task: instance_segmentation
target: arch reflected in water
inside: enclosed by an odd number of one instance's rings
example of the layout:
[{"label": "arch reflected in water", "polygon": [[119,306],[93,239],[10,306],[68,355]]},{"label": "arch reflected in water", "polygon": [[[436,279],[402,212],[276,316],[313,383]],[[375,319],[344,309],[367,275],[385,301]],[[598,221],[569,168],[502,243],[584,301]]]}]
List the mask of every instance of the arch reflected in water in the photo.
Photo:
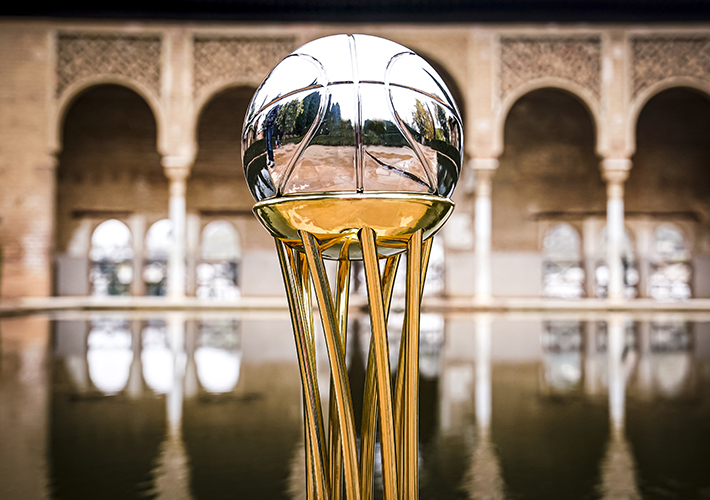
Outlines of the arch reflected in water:
[{"label": "arch reflected in water", "polygon": [[168,394],[173,387],[174,375],[174,359],[167,327],[165,320],[149,320],[142,332],[142,350],[141,354],[144,380],[149,387],[157,394]]},{"label": "arch reflected in water", "polygon": [[557,395],[577,392],[581,390],[583,369],[582,364],[583,323],[579,321],[556,321],[544,321],[541,339],[543,351],[543,358],[541,367],[542,373],[542,380],[549,395]]},{"label": "arch reflected in water", "polygon": [[130,285],[133,279],[133,272],[132,265],[133,251],[131,247],[131,232],[125,224],[115,219],[110,219],[98,225],[91,236],[90,263],[89,279],[92,295],[97,296],[130,295]]},{"label": "arch reflected in water", "polygon": [[110,318],[103,318],[91,321],[91,329],[88,336],[88,345],[87,358],[89,375],[94,386],[106,395],[112,395],[121,392],[127,385],[129,378],[131,365],[133,358],[131,334],[127,320]]},{"label": "arch reflected in water", "polygon": [[241,333],[239,329],[239,325],[236,320],[212,320],[200,322],[198,344],[194,354],[198,378],[202,387],[208,392],[214,394],[220,394],[227,393],[235,389],[239,381],[242,360],[241,343]]},{"label": "arch reflected in water", "polygon": [[670,320],[668,321],[654,321],[650,323],[650,348],[649,359],[652,382],[659,396],[667,398],[682,396],[690,379],[693,362],[692,356],[693,342],[692,333],[687,322]]}]

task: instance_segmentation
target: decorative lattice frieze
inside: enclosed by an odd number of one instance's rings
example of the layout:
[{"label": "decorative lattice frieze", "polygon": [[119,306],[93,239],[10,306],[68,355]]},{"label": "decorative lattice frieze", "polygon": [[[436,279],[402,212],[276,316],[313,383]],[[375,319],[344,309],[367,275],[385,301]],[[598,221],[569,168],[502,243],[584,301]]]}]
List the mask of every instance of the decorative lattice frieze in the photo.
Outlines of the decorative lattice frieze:
[{"label": "decorative lattice frieze", "polygon": [[75,82],[98,76],[118,77],[138,82],[158,96],[160,92],[161,37],[157,35],[143,35],[88,33],[67,33],[58,35],[57,46],[57,96],[61,95],[63,91]]},{"label": "decorative lattice frieze", "polygon": [[500,42],[501,48],[500,53],[501,61],[500,74],[501,96],[504,98],[521,85],[538,80],[551,78],[565,80],[576,84],[587,90],[598,99],[600,94],[601,50],[601,42],[599,37],[503,37]]},{"label": "decorative lattice frieze", "polygon": [[633,62],[633,96],[637,95],[646,88],[654,84],[667,79],[677,77],[695,78],[710,83],[710,36],[654,36],[652,37],[634,37],[631,42]]},{"label": "decorative lattice frieze", "polygon": [[281,38],[229,37],[197,36],[194,40],[194,92],[196,96],[209,89],[234,82],[249,83],[257,83],[263,79],[271,69],[295,48],[295,41],[293,37]]}]

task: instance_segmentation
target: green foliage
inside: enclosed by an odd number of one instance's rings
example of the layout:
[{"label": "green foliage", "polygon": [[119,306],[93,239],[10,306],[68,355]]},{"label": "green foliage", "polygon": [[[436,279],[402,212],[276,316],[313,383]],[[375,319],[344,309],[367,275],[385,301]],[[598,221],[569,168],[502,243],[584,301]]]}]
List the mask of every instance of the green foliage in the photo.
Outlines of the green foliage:
[{"label": "green foliage", "polygon": [[295,99],[281,106],[276,117],[275,122],[276,128],[284,135],[292,135],[295,131],[297,118],[303,112],[303,102],[299,99]]},{"label": "green foliage", "polygon": [[432,115],[429,109],[418,99],[416,99],[415,106],[415,110],[413,113],[413,120],[419,132],[420,136],[427,140],[432,140],[436,139],[436,132]]},{"label": "green foliage", "polygon": [[316,92],[313,92],[305,97],[302,102],[302,107],[303,109],[296,119],[295,129],[295,133],[300,136],[305,135],[317,117],[321,98],[320,93]]}]

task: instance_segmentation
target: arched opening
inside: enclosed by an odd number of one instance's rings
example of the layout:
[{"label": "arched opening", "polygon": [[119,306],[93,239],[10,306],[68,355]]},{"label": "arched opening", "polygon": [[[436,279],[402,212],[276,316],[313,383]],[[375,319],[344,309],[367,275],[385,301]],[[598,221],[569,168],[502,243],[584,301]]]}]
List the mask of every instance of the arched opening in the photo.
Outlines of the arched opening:
[{"label": "arched opening", "polygon": [[[586,219],[604,214],[606,198],[605,187],[600,174],[595,149],[595,128],[592,116],[580,99],[564,90],[553,88],[542,88],[527,93],[514,103],[507,116],[504,129],[504,151],[500,158],[500,165],[493,180],[492,201],[492,217],[493,275],[501,278],[494,280],[493,295],[541,295],[555,292],[544,289],[550,275],[544,267],[550,262],[545,260],[545,253],[552,255],[562,251],[550,245],[567,244],[564,238],[548,240],[548,246],[540,249],[540,229],[564,221],[580,227]],[[580,281],[579,271],[571,271],[569,277]]]},{"label": "arched opening", "polygon": [[691,296],[691,278],[690,249],[687,241],[682,231],[675,225],[667,223],[659,226],[654,234],[650,267],[650,276],[648,282],[648,296],[660,300],[688,300]]},{"label": "arched opening", "polygon": [[98,221],[114,218],[123,220],[130,225],[134,242],[143,240],[143,235],[135,233],[133,222],[148,214],[166,214],[168,203],[167,181],[164,176],[156,146],[156,123],[150,107],[138,94],[127,88],[117,85],[98,85],[87,89],[77,96],[67,109],[63,122],[62,146],[57,173],[57,198],[55,255],[57,271],[55,287],[59,295],[91,293],[90,284],[77,284],[78,277],[85,274],[79,270],[88,268],[90,244],[89,237],[91,226]]},{"label": "arched opening", "polygon": [[197,287],[196,294],[198,298],[226,300],[237,299],[240,295],[238,284],[238,266],[241,255],[241,248],[238,234],[231,223],[223,220],[217,220],[206,225],[202,232],[201,251],[201,260],[197,267]]},{"label": "arched opening", "polygon": [[561,223],[553,226],[546,232],[543,241],[543,296],[557,298],[578,299],[584,297],[584,290],[585,274],[582,259],[580,236],[576,229],[569,224]]},{"label": "arched opening", "polygon": [[89,254],[90,263],[89,280],[92,296],[117,296],[130,294],[130,285],[133,280],[133,270],[132,263],[133,253],[131,245],[131,232],[125,224],[115,219],[110,219],[100,224],[94,231],[91,237],[91,246]]},{"label": "arched opening", "polygon": [[[625,203],[628,213],[641,215],[655,222],[663,221],[676,224],[686,231],[686,241],[693,243],[687,249],[694,272],[690,286],[696,297],[710,297],[710,168],[710,100],[707,95],[691,88],[678,87],[665,90],[652,97],[641,110],[636,126],[636,153],[633,158],[633,166],[625,187]],[[653,274],[654,249],[651,249],[649,272]],[[666,294],[657,287],[654,293]],[[649,294],[651,285],[649,276]]]},{"label": "arched opening", "polygon": [[[189,223],[187,236],[188,244],[188,271],[194,284],[188,284],[189,292],[202,298],[229,299],[238,297],[242,287],[264,286],[236,276],[238,271],[250,272],[246,265],[241,265],[241,259],[257,258],[264,250],[271,250],[273,245],[261,226],[254,218],[251,211],[254,201],[247,187],[242,166],[241,138],[244,118],[255,89],[248,87],[232,87],[222,91],[211,98],[202,109],[197,124],[198,153],[189,179],[186,199]],[[240,241],[240,235],[256,235]],[[220,240],[220,249],[214,248],[215,240]]]},{"label": "arched opening", "polygon": [[[628,231],[625,229],[622,244],[621,255],[624,286],[623,295],[626,299],[630,299],[638,297],[638,288],[640,281],[640,277],[634,243]],[[596,259],[595,276],[595,296],[599,298],[606,298],[608,294],[609,271],[607,264],[607,257],[606,253],[608,244],[607,229],[605,226],[599,235],[597,248],[600,249]]]},{"label": "arched opening", "polygon": [[165,296],[167,292],[168,270],[168,261],[170,252],[174,242],[173,233],[173,225],[171,219],[163,219],[154,223],[147,232],[145,240],[145,260],[143,270],[143,280],[145,284],[146,295],[151,296]]}]

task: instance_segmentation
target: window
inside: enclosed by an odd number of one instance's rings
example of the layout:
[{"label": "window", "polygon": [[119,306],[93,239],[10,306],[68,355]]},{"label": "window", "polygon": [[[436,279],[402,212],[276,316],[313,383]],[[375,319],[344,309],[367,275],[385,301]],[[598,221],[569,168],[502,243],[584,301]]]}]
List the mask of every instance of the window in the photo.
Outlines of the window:
[{"label": "window", "polygon": [[648,293],[650,297],[659,300],[688,300],[691,296],[690,282],[691,278],[690,254],[687,243],[682,232],[675,226],[671,224],[664,224],[657,228],[654,238],[648,285]]},{"label": "window", "polygon": [[145,260],[143,270],[143,278],[147,296],[165,296],[167,292],[168,266],[168,260],[170,252],[174,239],[172,222],[168,219],[163,219],[154,223],[147,232],[145,240]]},{"label": "window", "polygon": [[228,221],[218,220],[210,223],[205,227],[202,233],[201,260],[197,267],[197,287],[196,294],[198,298],[209,299],[230,300],[238,298],[240,294],[238,286],[238,265],[241,255],[238,233]]},{"label": "window", "polygon": [[110,219],[100,224],[92,234],[90,254],[90,271],[89,278],[91,289],[91,294],[95,296],[117,296],[130,294],[130,285],[133,279],[131,233],[127,226],[118,220]]},{"label": "window", "polygon": [[571,299],[578,299],[584,297],[584,287],[585,273],[581,262],[580,239],[578,232],[568,224],[557,224],[546,232],[543,242],[543,296],[548,297]]}]

